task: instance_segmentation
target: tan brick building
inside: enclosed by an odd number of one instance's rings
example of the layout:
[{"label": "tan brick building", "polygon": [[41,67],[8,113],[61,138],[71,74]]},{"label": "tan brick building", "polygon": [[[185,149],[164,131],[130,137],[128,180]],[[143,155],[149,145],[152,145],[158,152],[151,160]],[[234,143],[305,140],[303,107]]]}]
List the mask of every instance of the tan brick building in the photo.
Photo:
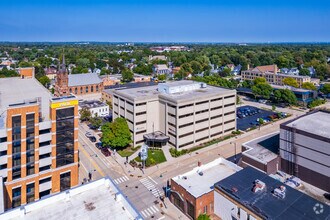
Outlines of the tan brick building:
[{"label": "tan brick building", "polygon": [[5,78],[0,80],[0,175],[1,183],[4,187],[4,208],[5,210],[38,200],[42,197],[68,189],[78,184],[78,101],[74,96],[59,98],[52,98],[48,90],[43,87],[36,79]]},{"label": "tan brick building", "polygon": [[233,163],[226,160],[222,158],[219,158],[209,163],[204,165],[198,164],[199,165],[192,170],[188,172],[175,177],[171,179],[170,185],[171,189],[170,200],[175,206],[191,219],[197,219],[200,214],[214,215],[214,192],[213,185],[219,181],[229,176],[242,169],[238,166]]},{"label": "tan brick building", "polygon": [[[146,142],[147,144],[151,142],[155,146],[162,146],[168,143],[172,146],[178,149],[190,148],[211,140],[217,138],[230,134],[236,130],[236,91],[207,85],[204,83],[183,80],[179,81],[159,84],[154,86],[120,89],[112,91],[112,95],[113,119],[120,117],[126,118],[129,128],[133,135],[133,144],[136,146]],[[158,131],[163,134],[158,138],[152,134]]]},{"label": "tan brick building", "polygon": [[272,65],[262,66],[258,66],[254,68],[250,68],[249,70],[243,71],[241,73],[242,80],[250,80],[252,81],[256,79],[261,77],[266,79],[266,80],[269,84],[280,85],[280,86],[284,85],[283,83],[283,79],[288,78],[292,78],[296,80],[300,87],[305,82],[309,82],[311,81],[311,77],[307,76],[301,76],[293,75],[281,74],[278,69],[276,64]]}]

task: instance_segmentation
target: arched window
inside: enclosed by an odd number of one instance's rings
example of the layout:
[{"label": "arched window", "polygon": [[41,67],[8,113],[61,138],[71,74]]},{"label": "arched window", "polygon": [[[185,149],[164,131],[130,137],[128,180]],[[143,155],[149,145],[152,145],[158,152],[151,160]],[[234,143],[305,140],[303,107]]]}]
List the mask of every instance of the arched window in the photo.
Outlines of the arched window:
[{"label": "arched window", "polygon": [[89,89],[88,90],[88,86],[84,87],[86,88],[86,93],[88,93]]},{"label": "arched window", "polygon": [[78,92],[77,86],[75,89],[75,94],[79,93]]},{"label": "arched window", "polygon": [[81,86],[80,88],[80,94],[84,93],[83,92],[83,88]]},{"label": "arched window", "polygon": [[94,86],[92,84],[91,89],[91,93],[95,92],[94,91]]},{"label": "arched window", "polygon": [[69,89],[70,95],[72,92],[72,88]]},{"label": "arched window", "polygon": [[100,91],[99,90],[99,86],[97,84],[96,86],[96,92]]}]

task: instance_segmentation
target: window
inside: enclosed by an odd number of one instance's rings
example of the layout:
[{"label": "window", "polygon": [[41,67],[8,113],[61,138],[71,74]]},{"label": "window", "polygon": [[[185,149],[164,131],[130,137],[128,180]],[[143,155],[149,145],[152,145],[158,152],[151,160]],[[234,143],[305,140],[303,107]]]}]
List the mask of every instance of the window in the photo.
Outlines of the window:
[{"label": "window", "polygon": [[197,133],[210,129],[207,127],[202,129],[196,130],[196,134]]},{"label": "window", "polygon": [[196,121],[196,124],[204,122],[210,120],[207,118],[205,119],[204,119]]},{"label": "window", "polygon": [[80,88],[80,94],[84,93],[83,92],[83,88],[81,86]]},{"label": "window", "polygon": [[75,89],[75,94],[79,93],[78,92],[77,86]]},{"label": "window", "polygon": [[89,89],[87,85],[85,88],[85,92],[88,93],[89,91]]},{"label": "window", "polygon": [[35,161],[35,154],[34,150],[30,150],[26,152],[26,157],[27,163],[30,163]]},{"label": "window", "polygon": [[146,111],[144,111],[142,112],[136,113],[136,116],[141,115],[147,114],[146,113]]},{"label": "window", "polygon": [[189,201],[185,201],[187,202],[187,214],[194,219],[195,217],[195,208],[193,204],[192,205]]},{"label": "window", "polygon": [[34,150],[35,148],[34,137],[30,138],[32,137],[28,138],[27,137],[26,144],[26,150]]},{"label": "window", "polygon": [[182,128],[187,127],[193,125],[193,122],[190,123],[178,126],[180,127],[178,128]]},{"label": "window", "polygon": [[94,86],[91,86],[91,91],[93,94],[94,90]]},{"label": "window", "polygon": [[47,153],[45,154],[39,155],[39,159],[43,159],[51,156],[51,153]]},{"label": "window", "polygon": [[218,124],[212,125],[211,128],[216,128],[214,127],[222,126],[222,123],[220,123]]},{"label": "window", "polygon": [[190,132],[179,136],[179,138],[185,137],[193,134],[193,132]]},{"label": "window", "polygon": [[71,183],[71,179],[70,172],[66,172],[68,173],[64,173],[60,175],[60,191],[64,191],[68,189],[70,189]]},{"label": "window", "polygon": [[146,102],[142,103],[139,103],[135,105],[137,106],[141,106],[146,105]]},{"label": "window", "polygon": [[0,156],[4,156],[7,155],[7,150],[3,150],[5,151],[0,151]]},{"label": "window", "polygon": [[27,185],[27,190],[26,188],[27,192],[26,191],[27,195],[26,193],[27,198],[27,203],[33,202],[35,197],[35,183],[31,183]]},{"label": "window", "polygon": [[232,111],[224,114],[225,116],[228,115],[236,113],[234,112],[236,111]]},{"label": "window", "polygon": [[168,113],[168,115],[175,118],[175,115],[174,114]]},{"label": "window", "polygon": [[30,163],[29,165],[28,163],[26,167],[27,171],[27,176],[30,175],[34,174],[35,172],[35,164],[34,163]]},{"label": "window", "polygon": [[204,104],[209,102],[208,99],[207,101],[197,102],[196,105],[199,105]]},{"label": "window", "polygon": [[226,124],[236,121],[235,120],[235,119],[230,120],[223,123]]},{"label": "window", "polygon": [[136,132],[136,135],[141,134],[146,132],[146,130],[144,130]]},{"label": "window", "polygon": [[232,103],[224,105],[224,107],[227,107],[235,105],[235,103]]},{"label": "window", "polygon": [[51,177],[49,177],[39,180],[39,185],[44,183],[49,182],[51,181]]},{"label": "window", "polygon": [[180,109],[193,106],[193,104],[189,104],[187,105],[179,106],[179,110]]},{"label": "window", "polygon": [[146,120],[140,122],[136,122],[136,125],[139,125],[147,123],[146,122]]},{"label": "window", "polygon": [[218,115],[211,117],[211,119],[215,119],[223,116],[222,115],[221,113],[220,115]]},{"label": "window", "polygon": [[40,167],[39,168],[39,172],[40,172],[51,169],[51,165],[46,165],[48,166]]},{"label": "window", "polygon": [[203,209],[204,212],[202,213],[206,214],[207,212],[207,206],[208,205],[204,206],[204,211]]},{"label": "window", "polygon": [[39,193],[39,198],[42,199],[40,198],[44,197],[51,194],[50,193],[51,190],[49,189],[50,190],[46,190]]},{"label": "window", "polygon": [[2,164],[4,165],[0,165],[0,170],[6,169],[7,168],[7,164]]},{"label": "window", "polygon": [[19,207],[21,204],[21,187],[16,187],[18,188],[12,189],[12,208]]},{"label": "window", "polygon": [[7,137],[2,137],[4,138],[0,138],[0,143],[7,142]]},{"label": "window", "polygon": [[168,125],[175,127],[176,127],[175,124],[168,122]]},{"label": "window", "polygon": [[20,178],[21,178],[21,166],[19,165],[20,166],[13,167],[12,170],[12,179],[14,180]]},{"label": "window", "polygon": [[235,95],[232,95],[224,97],[224,99],[227,99],[235,97]]},{"label": "window", "polygon": [[48,129],[39,130],[39,135],[49,133],[51,132],[50,128]]},{"label": "window", "polygon": [[99,86],[97,84],[96,86],[96,92],[100,91],[99,90]]},{"label": "window", "polygon": [[179,118],[183,118],[191,116],[193,116],[193,113],[188,113],[190,114],[180,115]]},{"label": "window", "polygon": [[216,106],[218,107],[211,108],[211,111],[215,110],[220,109],[223,107],[221,106]]}]

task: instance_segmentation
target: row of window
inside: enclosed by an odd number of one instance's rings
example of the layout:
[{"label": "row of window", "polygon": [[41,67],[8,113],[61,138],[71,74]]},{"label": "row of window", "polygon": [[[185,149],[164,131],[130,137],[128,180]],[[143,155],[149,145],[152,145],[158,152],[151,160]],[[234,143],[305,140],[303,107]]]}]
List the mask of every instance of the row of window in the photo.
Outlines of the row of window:
[{"label": "row of window", "polygon": [[[71,87],[69,90],[70,93],[78,94],[78,88],[76,87],[75,86],[74,91]],[[88,86],[85,86],[85,92],[87,93],[89,92],[89,88]],[[95,87],[95,91],[97,92],[99,91],[99,87],[97,84]],[[94,90],[94,86],[89,87],[92,89],[90,89],[90,93],[91,91],[93,94]],[[83,92],[83,87],[80,87],[80,94],[84,93]]]}]

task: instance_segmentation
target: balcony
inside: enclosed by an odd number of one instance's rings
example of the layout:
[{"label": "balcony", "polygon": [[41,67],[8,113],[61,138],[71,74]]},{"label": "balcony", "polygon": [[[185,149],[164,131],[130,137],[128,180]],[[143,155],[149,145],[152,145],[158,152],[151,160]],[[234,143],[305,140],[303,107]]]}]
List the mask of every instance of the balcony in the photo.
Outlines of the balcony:
[{"label": "balcony", "polygon": [[0,156],[0,165],[7,164],[7,162],[8,156],[6,155],[2,155],[4,156]]},{"label": "balcony", "polygon": [[39,125],[39,130],[51,129],[51,121],[43,121],[45,122],[40,122]]},{"label": "balcony", "polygon": [[50,133],[45,133],[47,134],[43,134],[39,135],[39,142],[42,142],[51,141],[52,137],[52,134]]},{"label": "balcony", "polygon": [[52,161],[52,158],[51,157],[47,157],[47,158],[40,159],[39,162],[39,167],[43,167],[49,165],[51,165]]},{"label": "balcony", "polygon": [[0,170],[0,176],[5,177],[7,177],[8,171],[8,169],[2,169],[4,170]]},{"label": "balcony", "polygon": [[4,151],[8,149],[8,142],[4,142],[0,143],[0,151]]},{"label": "balcony", "polygon": [[52,181],[48,181],[48,182],[43,183],[39,185],[39,192],[42,192],[48,190],[52,188]]}]

